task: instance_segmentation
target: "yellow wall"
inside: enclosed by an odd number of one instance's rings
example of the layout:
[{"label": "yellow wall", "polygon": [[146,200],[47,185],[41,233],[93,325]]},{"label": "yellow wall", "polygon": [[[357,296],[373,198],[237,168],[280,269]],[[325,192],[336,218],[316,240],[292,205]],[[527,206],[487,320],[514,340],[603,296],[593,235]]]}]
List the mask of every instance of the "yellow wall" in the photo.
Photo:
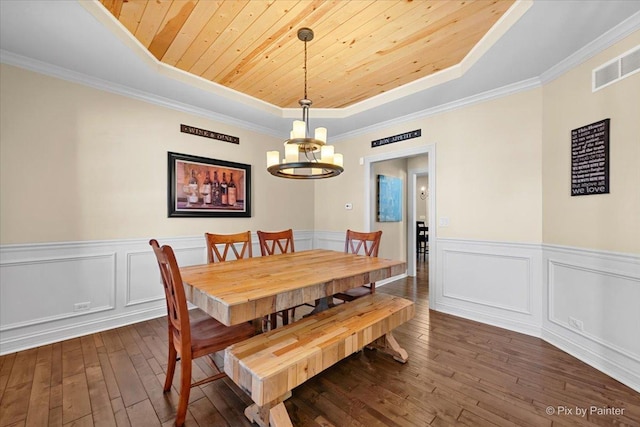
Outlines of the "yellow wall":
[{"label": "yellow wall", "polygon": [[[265,170],[265,151],[281,147],[280,139],[5,65],[1,69],[1,160],[0,239],[1,244],[196,235],[206,230],[217,232],[288,228],[343,232],[346,228],[364,230],[365,217],[365,173],[359,159],[434,143],[436,148],[436,218],[449,217],[449,227],[437,227],[437,237],[532,243],[546,243],[632,253],[640,253],[640,102],[640,73],[593,94],[590,89],[591,69],[639,44],[638,32],[543,87],[365,133],[336,143],[336,151],[344,154],[345,172],[337,178],[310,183],[272,178]],[[253,165],[253,218],[167,219],[167,150]],[[570,130],[605,118],[611,118],[611,194],[570,198]],[[240,146],[179,133],[180,122],[240,137]],[[371,149],[371,140],[422,128],[422,137]],[[345,203],[353,203],[353,210],[344,210]],[[403,257],[403,252],[386,256]]]},{"label": "yellow wall", "polygon": [[[426,144],[436,144],[436,217],[449,217],[449,227],[437,227],[437,237],[479,239],[519,242],[540,243],[542,238],[541,199],[541,139],[542,89],[536,89],[406,123],[336,143],[336,150],[345,154],[345,172],[336,179],[319,182],[316,187],[316,229],[337,231],[347,228],[362,229],[364,222],[363,202],[367,196],[364,192],[364,172],[358,158],[412,148]],[[415,129],[422,129],[422,137],[374,148],[369,144],[373,140]],[[344,202],[353,202],[354,209],[344,214]]]},{"label": "yellow wall", "polygon": [[[282,142],[275,138],[200,117],[176,111],[2,64],[0,76],[1,90],[0,178],[2,187],[0,202],[0,244],[182,236],[196,236],[206,231],[228,233],[246,230],[290,228],[308,230],[313,228],[313,183],[289,181],[273,177],[266,172],[265,152],[280,147]],[[167,218],[167,151],[200,156],[253,165],[252,218]],[[181,123],[240,137],[240,145],[179,133]]]},{"label": "yellow wall", "polygon": [[[636,32],[614,46],[599,54],[557,79],[544,86],[543,123],[544,132],[543,145],[543,237],[545,243],[629,253],[640,253],[640,72],[596,92],[591,92],[591,75],[593,69],[613,59],[640,44],[640,32]],[[610,117],[610,193],[571,197],[571,130]]]}]

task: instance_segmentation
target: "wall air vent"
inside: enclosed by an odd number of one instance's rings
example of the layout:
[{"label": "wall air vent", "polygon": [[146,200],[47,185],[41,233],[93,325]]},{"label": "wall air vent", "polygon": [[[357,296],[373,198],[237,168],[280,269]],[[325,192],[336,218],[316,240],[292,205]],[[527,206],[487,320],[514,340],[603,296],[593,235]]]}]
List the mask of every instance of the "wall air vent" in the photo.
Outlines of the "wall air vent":
[{"label": "wall air vent", "polygon": [[627,52],[612,60],[593,70],[592,75],[593,88],[592,89],[594,92],[640,71],[640,46],[637,47]]}]

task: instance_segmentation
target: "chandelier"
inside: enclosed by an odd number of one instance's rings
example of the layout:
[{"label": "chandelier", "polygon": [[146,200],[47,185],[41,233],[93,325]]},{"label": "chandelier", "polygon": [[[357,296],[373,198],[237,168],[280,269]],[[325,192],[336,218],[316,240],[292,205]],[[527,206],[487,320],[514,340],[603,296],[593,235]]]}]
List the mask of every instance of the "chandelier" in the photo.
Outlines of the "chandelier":
[{"label": "chandelier", "polygon": [[334,146],[326,144],[327,140],[327,129],[322,127],[315,128],[314,137],[310,137],[309,111],[312,101],[307,98],[307,42],[313,40],[314,32],[308,28],[300,28],[297,33],[298,39],[304,42],[304,98],[299,101],[302,111],[302,120],[293,121],[293,128],[288,139],[284,141],[285,156],[281,163],[280,151],[267,151],[267,170],[274,176],[293,179],[317,179],[333,177],[343,172],[343,155],[334,152]]}]

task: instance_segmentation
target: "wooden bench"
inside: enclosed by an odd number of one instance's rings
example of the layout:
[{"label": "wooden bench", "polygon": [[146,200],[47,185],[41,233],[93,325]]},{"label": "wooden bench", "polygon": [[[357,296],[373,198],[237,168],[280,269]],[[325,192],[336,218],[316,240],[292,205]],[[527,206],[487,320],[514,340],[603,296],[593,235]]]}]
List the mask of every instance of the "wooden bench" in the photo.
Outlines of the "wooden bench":
[{"label": "wooden bench", "polygon": [[245,415],[260,426],[286,426],[291,424],[282,402],[291,395],[291,390],[335,363],[371,344],[392,355],[397,360],[403,363],[407,361],[408,355],[398,344],[390,331],[414,317],[414,303],[402,298],[379,293],[375,293],[313,315],[282,328],[273,330],[228,347],[225,351],[224,368],[227,375],[250,395],[255,404],[245,409]]}]

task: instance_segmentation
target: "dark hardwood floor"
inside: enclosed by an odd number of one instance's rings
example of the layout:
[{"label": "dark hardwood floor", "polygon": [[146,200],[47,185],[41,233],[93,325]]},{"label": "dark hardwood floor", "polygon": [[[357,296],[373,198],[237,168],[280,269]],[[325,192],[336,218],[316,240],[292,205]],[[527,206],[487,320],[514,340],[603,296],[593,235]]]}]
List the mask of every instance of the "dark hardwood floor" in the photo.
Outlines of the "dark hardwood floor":
[{"label": "dark hardwood floor", "polygon": [[[545,426],[640,426],[640,396],[636,392],[539,339],[428,310],[428,265],[421,262],[418,278],[406,278],[378,288],[379,292],[403,296],[416,302],[416,317],[393,332],[398,341],[409,353],[409,362],[403,365],[374,350],[363,350],[328,369],[294,390],[286,406],[295,426],[450,426],[454,425]],[[168,394],[161,393],[166,363],[166,318],[145,322],[0,357],[0,426],[172,426],[178,394],[175,390]],[[192,390],[186,426],[250,426],[242,413],[251,400],[227,378]],[[211,369],[199,360],[193,374],[196,380],[202,377]],[[193,316],[203,316],[202,312],[194,311]]]}]

